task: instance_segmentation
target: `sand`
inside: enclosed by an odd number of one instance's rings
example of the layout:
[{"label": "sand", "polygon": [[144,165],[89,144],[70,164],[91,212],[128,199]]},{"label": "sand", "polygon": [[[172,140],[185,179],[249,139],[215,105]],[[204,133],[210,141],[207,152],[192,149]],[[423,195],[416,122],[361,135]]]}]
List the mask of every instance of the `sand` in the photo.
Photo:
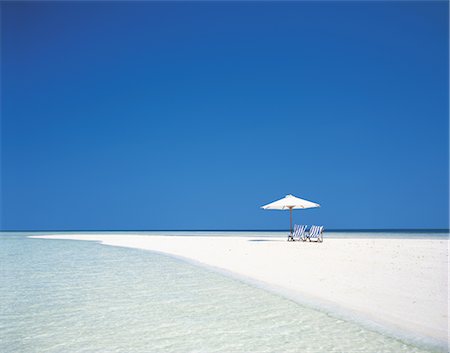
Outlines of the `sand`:
[{"label": "sand", "polygon": [[107,245],[145,249],[172,255],[216,270],[277,293],[304,304],[310,305],[342,317],[362,320],[373,328],[395,333],[405,338],[444,346],[448,344],[448,241],[435,239],[383,239],[367,238],[327,239],[322,243],[288,242],[284,239],[259,237],[156,236],[105,234],[94,235],[82,234],[37,236],[37,238],[82,240],[99,241]]}]

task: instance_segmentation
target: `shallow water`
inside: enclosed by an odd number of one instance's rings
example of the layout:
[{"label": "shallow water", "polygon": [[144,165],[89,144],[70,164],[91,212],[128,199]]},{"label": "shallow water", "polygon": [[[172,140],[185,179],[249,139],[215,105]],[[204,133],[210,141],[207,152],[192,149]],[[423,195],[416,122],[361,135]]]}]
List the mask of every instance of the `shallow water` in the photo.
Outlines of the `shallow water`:
[{"label": "shallow water", "polygon": [[367,329],[355,323],[341,320],[217,273],[165,256],[141,250],[111,247],[92,242],[34,239],[26,238],[26,234],[4,234],[0,236],[0,261],[2,268],[0,279],[0,352],[237,352],[432,352],[424,347],[420,348]]}]

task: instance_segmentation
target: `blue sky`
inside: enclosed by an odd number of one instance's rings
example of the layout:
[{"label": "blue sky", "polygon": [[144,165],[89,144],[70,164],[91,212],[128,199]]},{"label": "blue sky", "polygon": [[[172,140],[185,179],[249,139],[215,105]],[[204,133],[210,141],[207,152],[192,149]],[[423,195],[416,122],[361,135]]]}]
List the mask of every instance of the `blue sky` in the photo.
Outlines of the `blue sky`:
[{"label": "blue sky", "polygon": [[296,223],[321,224],[328,228],[448,228],[448,204],[448,3],[444,1],[364,2],[163,2],[1,2],[2,87],[1,224],[2,230],[139,229],[280,229],[288,227],[288,213],[262,210],[258,207],[290,193],[321,204],[322,208],[295,212]]}]

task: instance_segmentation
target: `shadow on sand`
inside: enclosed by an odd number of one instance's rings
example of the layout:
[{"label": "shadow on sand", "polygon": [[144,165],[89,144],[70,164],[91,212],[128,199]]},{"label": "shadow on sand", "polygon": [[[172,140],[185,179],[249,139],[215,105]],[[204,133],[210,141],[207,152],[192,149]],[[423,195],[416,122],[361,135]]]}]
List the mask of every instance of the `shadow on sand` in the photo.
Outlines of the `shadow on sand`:
[{"label": "shadow on sand", "polygon": [[247,241],[252,242],[275,242],[284,241],[286,240],[270,239],[250,239]]}]

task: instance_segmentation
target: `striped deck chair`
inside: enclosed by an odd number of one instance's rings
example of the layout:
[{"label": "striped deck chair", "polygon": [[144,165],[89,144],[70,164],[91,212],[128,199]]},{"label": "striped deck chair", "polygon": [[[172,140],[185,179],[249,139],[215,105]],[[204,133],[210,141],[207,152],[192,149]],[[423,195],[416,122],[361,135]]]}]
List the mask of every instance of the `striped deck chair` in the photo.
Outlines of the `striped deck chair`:
[{"label": "striped deck chair", "polygon": [[296,224],[294,224],[294,226],[293,233],[289,233],[288,237],[288,241],[295,241],[294,237],[295,237],[298,231],[298,227],[300,227]]},{"label": "striped deck chair", "polygon": [[296,230],[294,231],[293,238],[294,241],[298,241],[303,240],[304,242],[306,230],[307,226],[306,225],[302,225],[298,226],[296,224]]},{"label": "striped deck chair", "polygon": [[310,242],[311,241],[323,242],[323,226],[312,226],[308,236]]},{"label": "striped deck chair", "polygon": [[289,233],[288,236],[287,242],[288,241],[294,241],[293,235],[296,233],[297,229],[298,226],[295,223],[293,233]]},{"label": "striped deck chair", "polygon": [[313,225],[312,225],[309,230],[307,234],[305,235],[306,239],[304,239],[309,241],[311,236],[315,236],[314,235],[316,231],[317,226]]},{"label": "striped deck chair", "polygon": [[305,226],[305,228],[300,240],[305,241],[307,241],[309,237],[309,234],[306,229],[307,229],[307,226]]}]

